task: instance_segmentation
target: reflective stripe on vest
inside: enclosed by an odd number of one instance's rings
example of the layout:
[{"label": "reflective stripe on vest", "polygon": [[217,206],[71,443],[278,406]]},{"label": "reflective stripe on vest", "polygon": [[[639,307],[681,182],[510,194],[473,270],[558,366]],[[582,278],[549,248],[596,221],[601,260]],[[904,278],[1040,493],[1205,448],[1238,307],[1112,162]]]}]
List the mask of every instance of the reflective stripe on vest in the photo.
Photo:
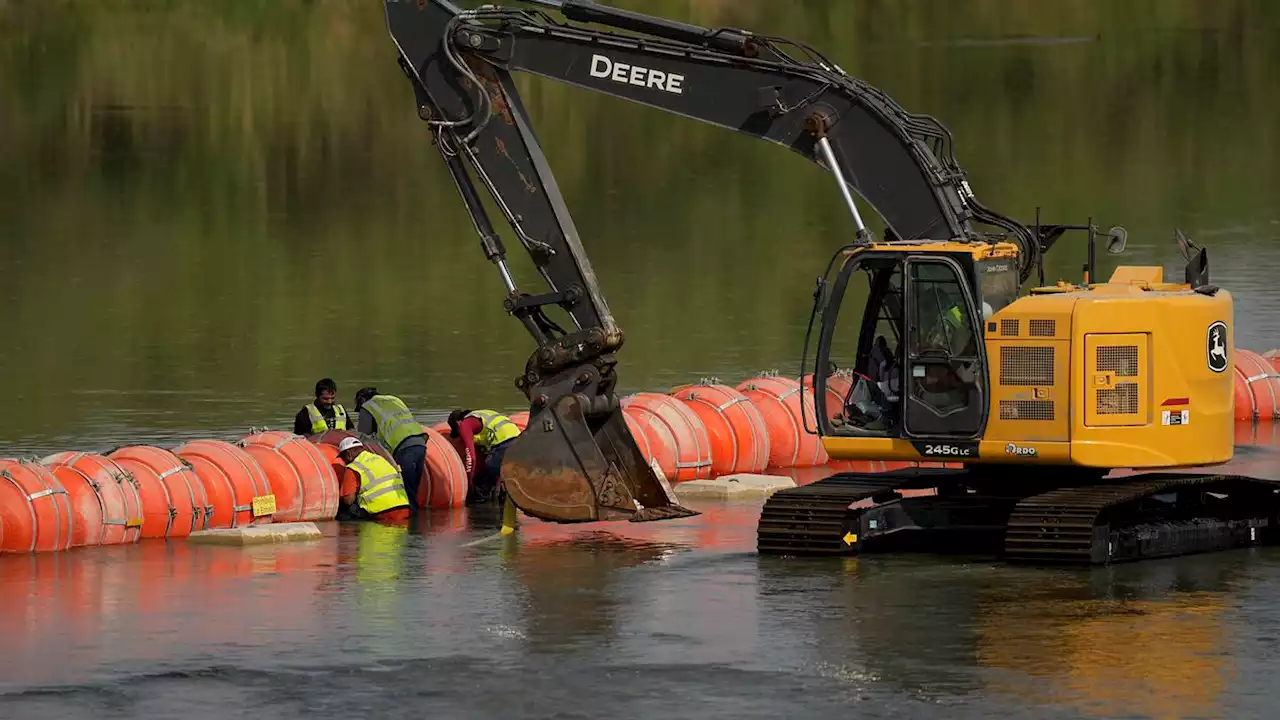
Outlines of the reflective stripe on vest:
[{"label": "reflective stripe on vest", "polygon": [[361,481],[357,497],[357,505],[371,515],[380,513],[391,509],[410,506],[400,472],[390,463],[378,454],[365,450],[349,466],[360,475]]},{"label": "reflective stripe on vest", "polygon": [[332,429],[328,424],[328,419],[323,416],[315,404],[307,404],[306,408],[311,424],[311,429],[313,434],[320,434],[325,432],[330,429],[347,430],[347,416],[345,410],[342,405],[336,403],[332,406],[334,411],[333,424]]},{"label": "reflective stripe on vest", "polygon": [[468,415],[482,420],[483,430],[475,438],[475,444],[487,449],[518,436],[521,431],[510,418],[490,410],[475,410]]},{"label": "reflective stripe on vest", "polygon": [[362,407],[370,412],[377,425],[377,435],[388,451],[394,452],[405,439],[425,432],[420,424],[416,422],[406,405],[398,397],[387,395],[378,395],[366,400]]}]

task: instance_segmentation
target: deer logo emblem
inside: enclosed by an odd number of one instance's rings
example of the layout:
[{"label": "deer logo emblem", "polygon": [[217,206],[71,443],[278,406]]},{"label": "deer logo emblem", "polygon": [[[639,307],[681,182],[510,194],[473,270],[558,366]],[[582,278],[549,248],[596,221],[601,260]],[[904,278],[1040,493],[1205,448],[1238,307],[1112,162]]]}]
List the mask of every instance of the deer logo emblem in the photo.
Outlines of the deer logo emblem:
[{"label": "deer logo emblem", "polygon": [[1207,336],[1207,364],[1210,370],[1216,373],[1220,373],[1226,370],[1228,365],[1228,357],[1226,344],[1227,327],[1225,322],[1217,321],[1209,326]]}]

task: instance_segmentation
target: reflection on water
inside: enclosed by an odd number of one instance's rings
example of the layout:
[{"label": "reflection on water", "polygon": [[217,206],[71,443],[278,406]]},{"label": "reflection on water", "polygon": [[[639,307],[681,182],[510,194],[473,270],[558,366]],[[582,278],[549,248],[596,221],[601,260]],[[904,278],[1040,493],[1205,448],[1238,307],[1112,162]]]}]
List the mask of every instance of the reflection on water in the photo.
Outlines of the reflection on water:
[{"label": "reflection on water", "polygon": [[[665,523],[559,526],[527,520],[514,538],[495,538],[498,515],[483,511],[425,518],[412,529],[357,523],[327,524],[319,542],[243,549],[158,543],[57,554],[0,557],[0,632],[9,640],[0,661],[0,717],[93,717],[105,703],[121,716],[147,706],[163,714],[209,692],[233,694],[262,717],[287,717],[279,696],[322,717],[338,717],[350,701],[400,714],[386,693],[422,692],[463,716],[541,716],[580,706],[582,716],[658,717],[686,711],[714,717],[835,711],[850,702],[896,715],[1003,716],[1216,716],[1225,708],[1247,715],[1269,696],[1266,667],[1275,654],[1250,628],[1280,628],[1274,603],[1280,554],[1267,548],[1096,570],[1041,570],[981,561],[913,556],[820,560],[759,557],[753,551],[758,502],[716,505],[702,516]],[[217,705],[193,708],[185,717],[219,717]]]},{"label": "reflection on water", "polygon": [[1193,559],[1056,578],[1048,587],[1024,588],[1016,594],[1008,587],[985,588],[979,595],[977,626],[977,663],[1003,671],[989,679],[989,689],[1038,703],[1072,705],[1093,716],[1137,715],[1162,718],[1216,716],[1235,674],[1236,662],[1229,650],[1239,630],[1229,612],[1237,600],[1227,593],[1230,580],[1249,553],[1233,553],[1221,559]]}]

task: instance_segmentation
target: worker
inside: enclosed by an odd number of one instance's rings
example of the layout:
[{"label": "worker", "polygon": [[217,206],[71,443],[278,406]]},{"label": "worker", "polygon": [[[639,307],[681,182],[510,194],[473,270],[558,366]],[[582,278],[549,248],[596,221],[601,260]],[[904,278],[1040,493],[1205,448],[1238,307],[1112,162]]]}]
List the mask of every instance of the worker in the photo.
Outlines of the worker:
[{"label": "worker", "polygon": [[346,412],[342,405],[335,402],[337,391],[336,383],[331,378],[323,378],[315,384],[315,398],[313,402],[304,406],[295,417],[294,433],[298,435],[317,435],[332,430],[347,430],[349,426]]},{"label": "worker", "polygon": [[368,519],[387,524],[407,523],[411,516],[411,505],[401,473],[393,465],[380,455],[367,449],[357,437],[346,437],[338,444],[339,456],[345,464],[340,482],[340,518]]},{"label": "worker", "polygon": [[355,397],[355,405],[358,415],[357,431],[376,438],[391,452],[402,473],[406,490],[412,507],[418,509],[418,490],[426,469],[426,434],[424,428],[414,418],[406,404],[396,396],[380,393],[373,386],[359,389]]},{"label": "worker", "polygon": [[[448,417],[451,438],[461,438],[463,446],[463,457],[468,479],[467,505],[486,502],[491,499],[501,500],[499,487],[503,457],[510,444],[520,433],[518,426],[508,417],[491,410],[454,409]],[[477,461],[477,448],[486,454],[483,464]],[[499,491],[497,498],[494,491]]]}]

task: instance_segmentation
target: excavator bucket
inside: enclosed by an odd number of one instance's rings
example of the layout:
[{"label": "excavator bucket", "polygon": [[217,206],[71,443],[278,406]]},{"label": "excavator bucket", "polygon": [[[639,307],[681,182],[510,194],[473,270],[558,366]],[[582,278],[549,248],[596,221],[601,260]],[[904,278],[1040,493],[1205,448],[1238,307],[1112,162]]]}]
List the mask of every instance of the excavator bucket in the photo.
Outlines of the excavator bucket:
[{"label": "excavator bucket", "polygon": [[530,417],[527,427],[506,452],[501,469],[502,480],[509,497],[522,512],[542,520],[565,523],[623,520],[638,522],[689,517],[700,514],[677,504],[669,483],[645,461],[615,400],[606,411],[590,412],[591,399],[579,392],[565,395]]}]

